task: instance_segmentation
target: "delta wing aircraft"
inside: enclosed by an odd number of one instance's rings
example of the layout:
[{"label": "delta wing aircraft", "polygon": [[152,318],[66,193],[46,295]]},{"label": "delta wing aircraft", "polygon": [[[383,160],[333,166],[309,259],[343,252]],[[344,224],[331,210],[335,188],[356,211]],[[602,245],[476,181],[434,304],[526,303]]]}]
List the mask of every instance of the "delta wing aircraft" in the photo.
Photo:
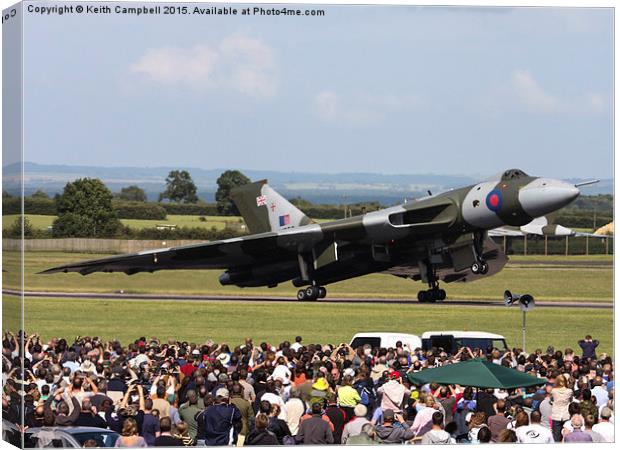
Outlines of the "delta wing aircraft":
[{"label": "delta wing aircraft", "polygon": [[65,265],[49,269],[41,273],[76,272],[85,275],[97,272],[123,272],[129,275],[141,272],[180,269],[226,269],[219,279],[221,285],[235,285],[241,287],[274,286],[290,280],[299,290],[297,296],[298,300],[314,300],[327,296],[324,285],[377,272],[424,282],[429,288],[418,293],[419,302],[432,302],[446,299],[446,291],[439,288],[439,282],[471,282],[501,271],[508,259],[488,236],[488,231],[505,225],[519,227],[565,206],[578,197],[580,192],[576,186],[559,180],[530,176],[518,169],[510,169],[491,180],[357,216],[320,224],[314,222],[275,191],[263,180],[237,188],[231,195],[252,234],[242,237],[171,248],[165,248]]}]

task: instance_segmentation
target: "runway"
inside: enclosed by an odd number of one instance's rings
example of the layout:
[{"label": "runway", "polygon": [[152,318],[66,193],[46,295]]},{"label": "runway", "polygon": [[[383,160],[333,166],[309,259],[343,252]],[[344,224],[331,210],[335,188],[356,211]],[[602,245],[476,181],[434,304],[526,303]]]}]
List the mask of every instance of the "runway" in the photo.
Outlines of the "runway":
[{"label": "runway", "polygon": [[[287,302],[300,303],[295,297],[272,296],[268,297],[244,296],[212,295],[155,294],[117,293],[87,293],[65,292],[24,291],[25,297],[38,298],[72,298],[90,300],[121,300],[165,301],[178,300],[182,301],[213,302],[225,301],[234,302],[262,302],[283,303]],[[314,302],[316,303],[353,304],[369,304],[382,303],[387,305],[394,304],[416,306],[429,306],[433,307],[454,306],[479,307],[505,307],[503,301],[466,300],[448,299],[442,302],[432,303],[421,303],[414,299],[370,298],[371,297],[357,298],[328,297]],[[613,303],[609,302],[584,302],[536,302],[536,307],[547,308],[570,308],[593,309],[613,309]],[[3,288],[3,295],[20,296],[22,292]]]}]

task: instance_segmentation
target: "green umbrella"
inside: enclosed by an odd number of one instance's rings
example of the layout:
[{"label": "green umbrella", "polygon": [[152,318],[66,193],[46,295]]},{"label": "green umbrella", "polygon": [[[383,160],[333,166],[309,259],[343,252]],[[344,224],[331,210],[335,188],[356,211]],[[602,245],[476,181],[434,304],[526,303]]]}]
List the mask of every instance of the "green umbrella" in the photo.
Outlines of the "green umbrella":
[{"label": "green umbrella", "polygon": [[501,388],[505,389],[535,386],[544,384],[547,380],[529,375],[516,370],[495,364],[484,359],[475,359],[431,369],[427,369],[417,372],[408,374],[408,378],[412,383],[417,384],[435,383],[447,385],[448,384],[455,384],[480,388]]}]

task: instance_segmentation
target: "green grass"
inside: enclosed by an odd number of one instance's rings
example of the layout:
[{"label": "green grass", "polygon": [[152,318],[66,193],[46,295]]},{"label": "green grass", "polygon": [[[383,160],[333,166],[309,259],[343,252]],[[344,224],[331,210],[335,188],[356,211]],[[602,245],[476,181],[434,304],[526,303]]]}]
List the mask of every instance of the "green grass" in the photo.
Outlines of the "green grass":
[{"label": "green grass", "polygon": [[[170,293],[271,296],[276,295],[294,296],[297,290],[288,282],[273,289],[263,288],[249,288],[243,289],[232,286],[221,286],[217,280],[222,271],[204,270],[173,270],[138,274],[130,276],[120,273],[109,274],[99,273],[84,276],[74,273],[66,274],[40,275],[36,273],[48,268],[82,260],[110,256],[102,255],[50,252],[31,252],[26,254],[25,273],[25,285],[27,290],[73,292],[115,292],[121,290],[133,293]],[[535,296],[538,300],[583,302],[588,301],[610,302],[613,297],[613,266],[606,266],[593,268],[576,266],[567,267],[513,266],[509,265],[498,274],[472,283],[454,283],[441,285],[448,291],[448,299],[501,299],[505,288],[520,293],[527,292]],[[391,298],[415,298],[419,289],[426,288],[420,283],[383,274],[374,274],[328,285],[329,295],[340,297],[356,297],[361,296]],[[18,288],[10,274],[19,271],[19,254],[15,252],[4,252],[4,267],[8,272],[7,283]],[[549,261],[562,261],[564,257],[547,257]],[[515,261],[524,261],[522,256]],[[585,263],[590,259],[579,259]]]},{"label": "green grass", "polygon": [[[202,343],[209,338],[234,345],[240,344],[245,337],[253,337],[257,343],[264,340],[273,344],[302,335],[305,342],[338,343],[349,340],[358,331],[388,331],[419,334],[425,331],[450,329],[495,332],[505,336],[510,346],[521,346],[521,312],[516,308],[494,307],[466,308],[447,304],[438,306],[410,305],[309,303],[221,302],[101,300],[26,298],[26,331],[40,333],[44,339],[61,336],[71,339],[78,335],[96,335],[106,339],[118,338],[125,344],[142,336],[156,336],[161,339],[174,338]],[[612,352],[612,314],[610,310],[555,308],[540,307],[527,316],[527,349],[546,348],[549,344],[561,349],[568,347],[577,348],[577,340],[589,333],[601,341],[599,352]],[[4,296],[4,302],[11,301],[11,297]]]},{"label": "green grass", "polygon": [[[189,227],[210,228],[214,227],[219,230],[224,229],[228,222],[235,223],[239,222],[240,217],[226,216],[204,216],[206,221],[199,221],[200,216],[190,215],[168,215],[166,220],[149,220],[127,219],[121,219],[122,223],[127,226],[138,229],[149,228],[154,228],[158,225],[162,224],[175,225],[178,227]],[[47,230],[52,224],[57,216],[37,215],[27,214],[26,216],[34,229]],[[18,215],[7,215],[3,217],[3,229],[7,228],[17,219]]]}]

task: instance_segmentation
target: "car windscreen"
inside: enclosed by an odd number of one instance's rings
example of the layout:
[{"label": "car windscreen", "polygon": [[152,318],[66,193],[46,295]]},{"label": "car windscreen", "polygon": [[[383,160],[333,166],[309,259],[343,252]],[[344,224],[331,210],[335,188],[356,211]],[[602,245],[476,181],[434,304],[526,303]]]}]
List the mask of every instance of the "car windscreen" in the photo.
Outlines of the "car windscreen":
[{"label": "car windscreen", "polygon": [[85,441],[93,440],[97,443],[97,447],[104,447],[108,448],[114,446],[119,436],[117,433],[111,432],[106,432],[103,430],[100,432],[97,431],[93,432],[86,432],[72,433],[72,435],[80,444],[83,448]]},{"label": "car windscreen", "polygon": [[351,346],[353,349],[357,349],[359,347],[369,344],[373,348],[379,348],[381,345],[381,339],[378,337],[367,337],[361,336],[353,339]]},{"label": "car windscreen", "polygon": [[501,339],[502,340],[487,338],[456,338],[455,340],[457,348],[468,347],[472,349],[477,348],[487,351],[496,348],[503,350],[506,348],[505,340]]}]

